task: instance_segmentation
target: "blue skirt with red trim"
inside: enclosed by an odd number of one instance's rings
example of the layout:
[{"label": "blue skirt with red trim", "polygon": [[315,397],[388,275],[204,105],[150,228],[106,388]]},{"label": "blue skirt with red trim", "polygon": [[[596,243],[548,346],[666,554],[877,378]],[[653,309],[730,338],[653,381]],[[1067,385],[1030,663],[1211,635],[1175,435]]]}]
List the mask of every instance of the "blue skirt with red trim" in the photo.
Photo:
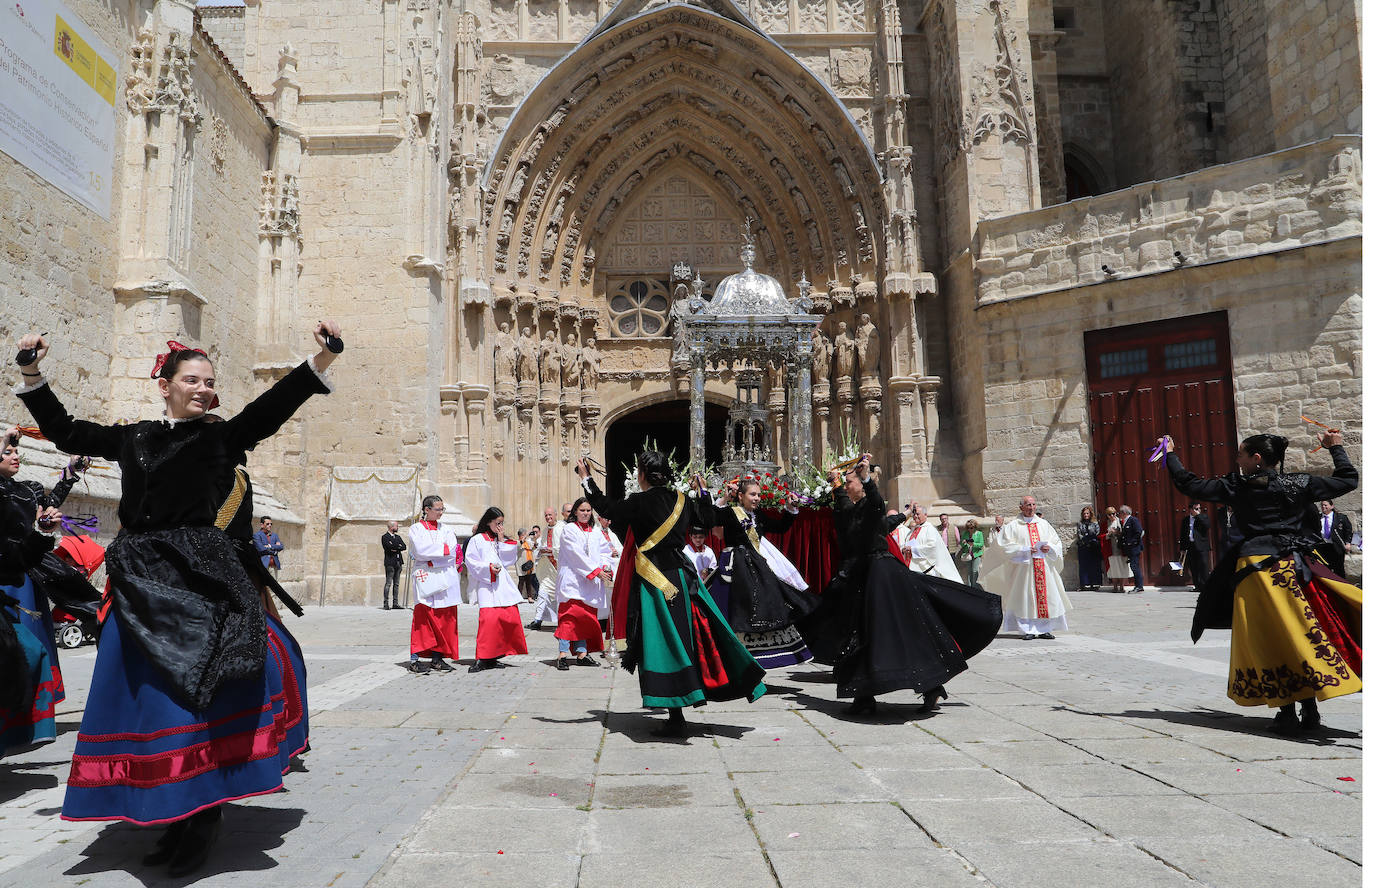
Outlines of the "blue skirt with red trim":
[{"label": "blue skirt with red trim", "polygon": [[[3,608],[0,618],[12,622],[24,657],[29,683],[34,689],[31,705],[18,712],[0,708],[0,757],[8,750],[51,742],[56,738],[55,706],[66,698],[55,643],[53,622],[46,598],[38,595],[33,581],[26,577],[21,585],[0,587],[8,595],[18,600],[23,609],[15,613],[15,608]],[[26,611],[38,613],[37,618]]]},{"label": "blue skirt with red trim", "polygon": [[146,825],[173,822],[221,803],[280,790],[292,756],[305,750],[308,734],[305,669],[299,645],[280,622],[269,615],[266,667],[259,678],[230,681],[221,687],[205,712],[187,709],[169,691],[166,682],[131,641],[122,640],[116,612],[111,612],[104,623],[88,700],[76,744],[62,814],[64,820],[119,820]]}]

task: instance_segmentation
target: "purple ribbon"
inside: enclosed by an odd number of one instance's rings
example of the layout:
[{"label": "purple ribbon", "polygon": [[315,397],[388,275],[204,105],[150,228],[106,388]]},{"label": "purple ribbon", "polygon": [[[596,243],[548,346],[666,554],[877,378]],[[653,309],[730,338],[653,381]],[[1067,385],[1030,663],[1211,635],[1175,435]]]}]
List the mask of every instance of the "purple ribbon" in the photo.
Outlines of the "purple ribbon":
[{"label": "purple ribbon", "polygon": [[99,532],[99,521],[97,516],[93,514],[73,516],[63,515],[60,520],[60,525],[65,533],[76,535],[86,535],[93,536]]},{"label": "purple ribbon", "polygon": [[1166,451],[1167,438],[1162,440],[1151,454],[1148,460],[1151,463],[1159,461],[1164,455]]}]

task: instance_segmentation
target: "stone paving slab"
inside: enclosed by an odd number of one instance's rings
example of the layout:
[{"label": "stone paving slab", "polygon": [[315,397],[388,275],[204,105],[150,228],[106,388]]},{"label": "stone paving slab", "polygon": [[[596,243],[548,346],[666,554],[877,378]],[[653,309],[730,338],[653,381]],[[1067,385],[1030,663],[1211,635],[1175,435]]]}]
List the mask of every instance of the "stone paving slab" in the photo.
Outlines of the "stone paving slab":
[{"label": "stone paving slab", "polygon": [[[1270,710],[1235,708],[1225,697],[1226,633],[1209,633],[1197,648],[1185,643],[1190,594],[1165,592],[1146,596],[1088,596],[1073,613],[1074,629],[1052,644],[1000,639],[949,685],[950,698],[937,713],[918,713],[915,694],[886,695],[876,716],[850,716],[820,666],[769,675],[769,697],[688,711],[689,737],[672,741],[651,736],[663,714],[640,709],[636,678],[609,668],[555,671],[548,633],[531,634],[532,655],[507,658],[511,669],[421,677],[405,672],[406,616],[366,608],[313,609],[293,625],[306,651],[313,700],[312,751],[286,780],[286,792],[227,805],[225,835],[205,871],[175,884],[139,864],[157,833],[124,825],[70,824],[56,818],[92,659],[89,648],[63,655],[70,697],[58,711],[63,733],[55,744],[0,761],[0,886],[320,886],[559,886],[597,888],[646,882],[684,888],[847,886],[1191,885],[1224,888],[1356,883],[1361,871],[1361,696],[1323,703],[1324,730],[1292,740],[1267,733]],[[476,610],[464,605],[459,613],[462,638],[474,637]]]}]

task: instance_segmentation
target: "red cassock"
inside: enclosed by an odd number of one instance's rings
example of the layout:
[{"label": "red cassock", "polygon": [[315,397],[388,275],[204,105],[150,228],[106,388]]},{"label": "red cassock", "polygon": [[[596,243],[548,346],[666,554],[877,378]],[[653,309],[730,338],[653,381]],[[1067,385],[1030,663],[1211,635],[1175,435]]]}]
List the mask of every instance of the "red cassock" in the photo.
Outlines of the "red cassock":
[{"label": "red cassock", "polygon": [[560,604],[558,612],[558,622],[554,637],[561,640],[572,641],[585,641],[588,651],[600,651],[604,649],[603,638],[596,608],[579,599],[569,599]]}]

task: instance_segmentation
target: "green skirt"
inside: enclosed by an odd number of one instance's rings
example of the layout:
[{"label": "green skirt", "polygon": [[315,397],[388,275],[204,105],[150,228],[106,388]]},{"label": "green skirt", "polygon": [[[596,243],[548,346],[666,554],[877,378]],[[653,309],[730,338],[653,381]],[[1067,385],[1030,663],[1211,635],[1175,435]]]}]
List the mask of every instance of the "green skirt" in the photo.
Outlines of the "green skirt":
[{"label": "green skirt", "polygon": [[683,592],[669,602],[659,590],[639,579],[635,579],[639,649],[637,661],[643,706],[649,708],[700,706],[709,701],[720,702],[747,697],[751,703],[765,694],[764,671],[739,640],[697,578],[686,571],[679,571],[678,582]]}]

